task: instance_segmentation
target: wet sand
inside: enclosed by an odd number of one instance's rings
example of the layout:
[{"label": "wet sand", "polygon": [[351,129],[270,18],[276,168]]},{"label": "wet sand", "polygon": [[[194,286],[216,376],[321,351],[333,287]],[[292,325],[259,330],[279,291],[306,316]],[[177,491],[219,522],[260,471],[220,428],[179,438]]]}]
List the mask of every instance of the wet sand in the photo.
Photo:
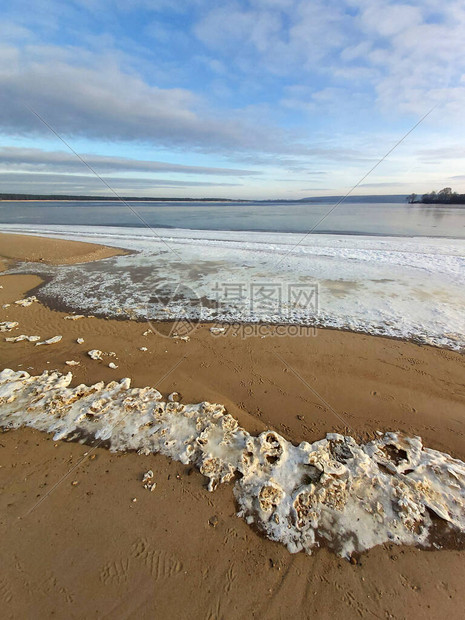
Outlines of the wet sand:
[{"label": "wet sand", "polygon": [[[465,599],[462,586],[465,551],[426,551],[387,544],[363,554],[355,566],[323,549],[312,555],[290,555],[284,547],[264,539],[236,516],[231,484],[208,494],[202,475],[162,456],[115,455],[102,448],[73,470],[90,447],[62,442],[28,428],[0,435],[2,562],[0,592],[6,617],[89,617],[256,618],[366,617],[461,617]],[[92,318],[64,321],[66,314],[35,303],[26,308],[13,305],[1,311],[1,320],[19,321],[19,328],[9,335],[64,336],[59,344],[35,348],[34,343],[0,343],[1,366],[37,374],[46,369],[71,370],[64,362],[71,359],[81,361],[73,370],[73,384],[131,377],[135,386],[154,385],[165,395],[178,390],[184,402],[220,402],[250,433],[272,428],[294,442],[318,440],[331,431],[346,432],[357,438],[372,436],[375,431],[398,430],[421,435],[426,445],[465,460],[465,358],[457,353],[411,343],[331,330],[317,330],[316,337],[253,337],[213,336],[206,325],[197,326],[188,343],[154,334],[143,336],[148,324]],[[37,276],[1,275],[0,306],[18,300],[41,282]],[[116,371],[86,355],[93,348],[117,352]],[[45,258],[55,240],[35,239],[28,251]],[[88,252],[62,245],[62,258],[79,262]],[[141,478],[151,468],[158,486],[152,493],[143,488]],[[20,259],[20,244],[14,255],[2,245],[7,235],[0,236],[0,255]],[[169,323],[155,325],[159,332],[169,334]],[[77,336],[86,339],[83,345],[76,344]]]}]

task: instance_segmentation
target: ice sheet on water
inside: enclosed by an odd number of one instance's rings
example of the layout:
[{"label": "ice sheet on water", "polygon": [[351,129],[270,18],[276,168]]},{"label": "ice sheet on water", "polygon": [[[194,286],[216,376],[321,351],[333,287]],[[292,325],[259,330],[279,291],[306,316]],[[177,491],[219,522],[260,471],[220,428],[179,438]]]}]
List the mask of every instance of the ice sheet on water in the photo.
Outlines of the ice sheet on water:
[{"label": "ice sheet on water", "polygon": [[[201,231],[156,229],[155,233],[142,228],[82,227],[57,227],[22,228],[42,234],[103,243],[135,250],[136,254],[111,258],[99,262],[53,268],[36,264],[32,269],[52,277],[39,293],[72,309],[88,313],[166,320],[180,317],[225,322],[250,322],[283,323],[324,326],[417,340],[421,342],[461,350],[465,347],[465,289],[462,282],[465,269],[465,241],[456,239],[380,237],[329,235],[310,235],[302,241],[302,235],[277,233]],[[261,306],[253,303],[251,287],[258,284],[269,284],[279,287],[284,296],[290,285],[309,287],[318,284],[319,302],[317,307],[302,307],[285,299]],[[191,289],[184,299],[163,299],[159,287],[182,281],[185,290]],[[229,303],[217,288],[225,283],[242,285],[242,299]],[[25,264],[16,271],[31,271],[31,265]]]}]

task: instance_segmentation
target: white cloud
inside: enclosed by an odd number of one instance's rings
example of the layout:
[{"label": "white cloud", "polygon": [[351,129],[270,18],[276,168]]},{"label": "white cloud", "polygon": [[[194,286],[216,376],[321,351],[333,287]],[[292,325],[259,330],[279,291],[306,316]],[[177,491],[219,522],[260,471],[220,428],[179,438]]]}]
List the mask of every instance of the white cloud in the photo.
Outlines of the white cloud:
[{"label": "white cloud", "polygon": [[418,153],[419,156],[426,161],[435,160],[449,159],[460,160],[465,160],[465,146],[458,144],[448,144],[440,147],[424,149],[421,149]]},{"label": "white cloud", "polygon": [[[231,176],[247,176],[259,174],[259,172],[250,170],[189,165],[184,165],[166,162],[142,160],[112,156],[104,156],[85,154],[80,154],[83,160],[90,166],[99,173],[130,172],[191,174],[200,175]],[[79,171],[85,170],[84,165],[80,159],[70,152],[58,151],[46,151],[38,148],[0,147],[0,166],[9,170],[51,170],[56,171],[61,170],[70,171],[75,169]]]},{"label": "white cloud", "polygon": [[28,46],[21,48],[10,47],[0,48],[0,126],[4,132],[30,132],[38,134],[50,133],[29,110],[27,105],[42,116],[59,134],[116,140],[143,141],[161,146],[186,146],[196,150],[260,150],[275,152],[304,149],[291,134],[250,123],[238,112],[220,115],[213,112],[202,98],[184,88],[161,88],[149,84],[136,74],[123,71],[111,54],[98,54],[81,49],[50,46]]},{"label": "white cloud", "polygon": [[463,37],[465,29],[465,4],[455,1],[419,0],[408,2],[369,0],[332,0],[328,2],[300,0],[268,2],[264,0],[251,0],[245,8],[234,1],[225,2],[202,15],[195,27],[195,32],[201,41],[221,56],[225,56],[243,72],[258,75],[262,70],[280,75],[291,76],[308,86],[315,75],[324,75],[333,88],[335,80],[347,80],[347,86],[376,94],[381,110],[401,115],[406,112],[416,115],[424,113],[430,103],[440,102],[446,109],[448,117],[458,118],[465,103]]},{"label": "white cloud", "polygon": [[406,4],[372,0],[369,3],[364,3],[364,7],[361,13],[362,30],[365,30],[370,33],[375,32],[382,37],[390,38],[403,32],[408,37],[411,29],[421,25],[423,20],[421,8]]},{"label": "white cloud", "polygon": [[303,63],[306,69],[314,68],[313,64],[322,61],[331,51],[336,49],[347,40],[344,24],[344,18],[340,3],[335,0],[314,0],[310,3],[304,0],[268,2],[260,1],[251,2],[247,9],[235,2],[227,2],[203,15],[194,28],[197,37],[210,48],[227,55],[244,71],[258,71],[252,58],[255,54],[260,66],[273,73],[284,74],[297,65]]},{"label": "white cloud", "polygon": [[465,102],[465,89],[456,85],[465,71],[465,58],[463,54],[463,35],[465,24],[465,4],[454,2],[417,2],[406,4],[394,2],[378,2],[361,0],[353,3],[358,5],[361,31],[365,41],[370,41],[370,47],[365,56],[359,58],[361,64],[376,70],[377,74],[373,81],[381,108],[386,111],[408,112],[419,116],[435,103],[439,103],[447,116],[447,121],[456,122],[459,117],[461,107]]},{"label": "white cloud", "polygon": [[12,173],[0,171],[0,181],[2,192],[29,193],[54,194],[59,193],[82,194],[89,193],[113,197],[113,192],[109,190],[108,185],[118,194],[134,192],[135,195],[154,195],[154,191],[158,189],[197,188],[222,188],[239,187],[241,183],[213,182],[184,180],[138,178],[134,177],[104,177],[108,184],[104,184],[98,177],[90,175],[30,173]]}]

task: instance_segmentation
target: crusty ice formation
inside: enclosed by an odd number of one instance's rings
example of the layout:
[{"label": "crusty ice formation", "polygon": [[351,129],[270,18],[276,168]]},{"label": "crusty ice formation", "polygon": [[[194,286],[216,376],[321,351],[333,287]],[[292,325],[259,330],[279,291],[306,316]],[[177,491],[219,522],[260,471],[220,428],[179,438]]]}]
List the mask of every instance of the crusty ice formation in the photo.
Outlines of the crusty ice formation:
[{"label": "crusty ice formation", "polygon": [[54,439],[75,439],[85,436],[107,441],[112,450],[137,450],[140,454],[161,453],[186,464],[194,464],[209,480],[209,490],[236,477],[235,492],[240,514],[249,524],[253,523],[270,539],[284,543],[291,552],[303,550],[309,553],[323,542],[345,558],[385,542],[410,545],[431,546],[432,523],[440,521],[449,530],[465,535],[465,463],[439,451],[424,448],[419,437],[408,437],[398,433],[387,433],[366,444],[358,444],[353,438],[332,433],[312,444],[305,442],[295,446],[273,431],[267,431],[254,438],[220,405],[207,403],[187,404],[164,400],[155,388],[130,388],[130,379],[71,387],[72,373],[45,372],[37,377],[7,369],[0,373],[0,425],[9,428],[28,426],[54,434]]},{"label": "crusty ice formation", "polygon": [[62,340],[62,336],[61,335],[57,335],[41,342],[36,342],[36,345],[34,346],[49,345],[54,344],[59,342]]},{"label": "crusty ice formation", "polygon": [[24,299],[21,299],[14,302],[15,304],[23,307],[27,307],[31,305],[38,300],[36,296],[31,296]]},{"label": "crusty ice formation", "polygon": [[0,322],[0,332],[8,332],[10,331],[19,325],[19,323],[14,321],[3,321],[5,322]]},{"label": "crusty ice formation", "polygon": [[29,336],[24,334],[14,337],[6,337],[5,340],[7,342],[19,342],[23,341],[34,342],[40,341],[41,337],[37,335],[31,335]]}]

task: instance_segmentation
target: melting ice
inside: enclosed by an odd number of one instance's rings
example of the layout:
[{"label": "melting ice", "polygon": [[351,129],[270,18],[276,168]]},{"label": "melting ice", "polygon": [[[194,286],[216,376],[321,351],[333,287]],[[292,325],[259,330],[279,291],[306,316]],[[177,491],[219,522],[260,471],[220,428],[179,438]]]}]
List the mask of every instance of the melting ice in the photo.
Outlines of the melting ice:
[{"label": "melting ice", "polygon": [[348,436],[329,434],[322,440],[295,446],[273,431],[262,432],[258,437],[251,436],[221,405],[208,403],[182,404],[175,400],[165,401],[155,388],[130,388],[130,379],[71,387],[72,373],[45,372],[33,377],[26,372],[7,369],[0,373],[0,425],[7,428],[26,426],[53,433],[55,439],[90,437],[107,442],[113,451],[137,450],[141,454],[160,453],[186,464],[193,464],[207,477],[209,490],[214,490],[218,484],[235,480],[234,491],[240,514],[249,524],[254,524],[270,539],[285,544],[291,553],[304,550],[308,553],[323,543],[345,558],[385,542],[430,547],[435,523],[439,520],[446,530],[464,535],[465,531],[465,463],[441,452],[425,448],[419,437],[408,437],[398,433],[387,433],[366,444],[360,444]]},{"label": "melting ice", "polygon": [[[310,235],[303,240],[302,235],[284,233],[232,232],[128,228],[47,226],[27,227],[9,226],[6,230],[32,233],[107,244],[136,251],[133,255],[116,257],[92,263],[54,267],[24,264],[13,271],[40,273],[52,279],[39,291],[40,298],[53,300],[73,310],[88,313],[151,319],[190,318],[208,321],[286,323],[334,327],[374,334],[413,339],[420,342],[461,350],[465,349],[465,288],[463,284],[465,269],[465,241],[457,239],[380,237],[329,235]],[[318,304],[309,308],[285,299],[290,286],[311,288],[318,284]],[[270,285],[280,290],[281,300],[274,299],[270,304],[254,304],[251,286]],[[225,295],[226,285],[241,287],[241,294],[233,301]],[[172,295],[171,285],[182,282],[181,294]]]}]

